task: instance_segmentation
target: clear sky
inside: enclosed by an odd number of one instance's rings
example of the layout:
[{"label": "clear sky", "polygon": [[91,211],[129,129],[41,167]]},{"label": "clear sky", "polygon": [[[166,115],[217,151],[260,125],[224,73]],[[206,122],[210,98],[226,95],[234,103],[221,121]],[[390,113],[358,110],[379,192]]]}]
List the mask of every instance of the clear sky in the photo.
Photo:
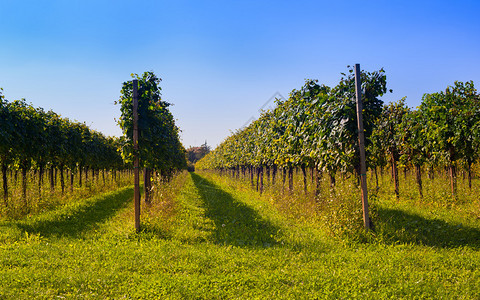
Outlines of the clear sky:
[{"label": "clear sky", "polygon": [[8,101],[25,98],[35,106],[53,110],[63,116],[83,122],[108,135],[122,135],[114,119],[119,117],[119,107],[113,104],[120,96],[121,83],[131,79],[130,74],[153,70],[162,79],[163,99],[174,104],[171,109],[182,132],[184,146],[199,145],[205,141],[214,147],[232,132],[259,115],[258,111],[276,92],[286,97],[291,90],[302,86],[306,77],[331,86],[336,85],[348,65],[358,63],[368,72],[385,67],[388,85],[395,93],[384,96],[384,102],[395,101],[407,95],[407,105],[417,107],[424,93],[442,91],[456,80],[465,81],[472,80],[480,86],[480,0],[435,1],[409,0],[361,1],[236,1],[56,0],[0,0],[0,84]]}]

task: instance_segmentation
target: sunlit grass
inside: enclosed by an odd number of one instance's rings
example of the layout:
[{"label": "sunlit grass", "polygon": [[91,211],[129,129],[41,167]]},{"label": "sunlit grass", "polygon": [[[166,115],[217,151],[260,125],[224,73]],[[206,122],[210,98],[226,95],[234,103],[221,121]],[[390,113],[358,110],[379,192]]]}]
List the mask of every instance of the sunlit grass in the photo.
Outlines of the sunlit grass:
[{"label": "sunlit grass", "polygon": [[[40,298],[189,299],[308,299],[312,298],[333,299],[410,299],[414,298],[475,299],[480,297],[479,219],[466,217],[472,212],[468,203],[460,202],[453,206],[431,205],[425,200],[391,198],[388,177],[384,176],[382,186],[376,194],[372,192],[372,205],[377,209],[375,234],[357,236],[357,217],[337,215],[337,220],[329,220],[339,226],[354,217],[355,226],[345,232],[332,229],[326,220],[333,217],[334,203],[352,203],[360,198],[354,179],[338,179],[335,193],[329,190],[327,181],[322,183],[324,197],[320,199],[304,196],[300,179],[291,195],[282,193],[281,184],[277,187],[268,187],[262,195],[251,189],[249,184],[213,174],[195,174],[181,173],[168,184],[158,187],[157,195],[150,206],[142,205],[142,232],[136,235],[133,224],[133,206],[130,187],[81,201],[74,205],[43,213],[25,219],[0,221],[0,299]],[[45,226],[49,223],[62,226]]]},{"label": "sunlit grass", "polygon": [[[48,211],[57,207],[63,205],[76,201],[76,199],[82,199],[130,185],[133,177],[131,173],[117,171],[114,177],[112,172],[99,172],[94,178],[89,171],[89,176],[87,180],[84,173],[81,186],[79,183],[78,173],[74,178],[74,182],[73,187],[70,183],[70,179],[66,171],[64,175],[64,189],[62,193],[60,175],[54,176],[54,190],[51,189],[49,178],[46,173],[43,178],[43,182],[40,185],[38,175],[31,171],[27,173],[27,194],[26,198],[23,196],[21,175],[14,172],[8,176],[8,197],[5,204],[3,189],[0,192],[0,218],[16,219],[31,215]],[[0,180],[0,186],[3,186],[3,181]]]},{"label": "sunlit grass", "polygon": [[[423,177],[423,199],[420,195],[413,171],[408,170],[405,178],[403,170],[400,174],[400,197],[396,197],[388,168],[382,172],[378,171],[379,186],[376,188],[376,180],[373,172],[368,172],[370,215],[376,230],[366,234],[363,228],[361,194],[357,179],[353,176],[337,174],[335,187],[331,186],[329,177],[322,176],[319,196],[315,196],[315,184],[309,172],[307,174],[307,191],[305,195],[303,176],[301,172],[294,173],[294,191],[287,191],[287,183],[283,184],[282,172],[278,172],[275,184],[271,185],[271,181],[264,179],[264,192],[260,195],[251,184],[248,176],[233,179],[231,175],[218,176],[213,173],[205,173],[237,190],[254,193],[264,201],[271,204],[288,218],[308,223],[317,227],[322,226],[324,231],[344,242],[372,241],[390,239],[395,239],[397,233],[385,232],[384,227],[392,217],[392,211],[397,209],[409,215],[418,215],[427,220],[441,219],[456,226],[466,226],[477,230],[480,213],[480,179],[476,176],[472,184],[472,190],[468,186],[468,180],[460,173],[457,179],[458,183],[458,192],[455,198],[451,194],[449,179],[445,172],[437,171],[433,180],[429,179],[425,173]],[[419,242],[419,238],[415,233],[407,231],[402,239],[403,242]],[[448,234],[459,235],[454,230]],[[406,215],[400,217],[409,220]],[[437,231],[433,230],[431,234],[435,235]]]}]

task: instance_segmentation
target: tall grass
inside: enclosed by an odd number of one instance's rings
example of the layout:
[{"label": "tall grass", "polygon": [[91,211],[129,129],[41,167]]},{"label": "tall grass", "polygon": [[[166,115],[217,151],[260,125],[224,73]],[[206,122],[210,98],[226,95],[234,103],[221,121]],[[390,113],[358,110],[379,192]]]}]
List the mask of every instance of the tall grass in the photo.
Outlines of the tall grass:
[{"label": "tall grass", "polygon": [[[335,185],[331,185],[331,177],[323,176],[320,181],[320,193],[316,195],[316,185],[311,173],[307,172],[307,186],[305,190],[303,173],[299,170],[294,172],[293,191],[288,191],[288,178],[283,179],[282,172],[278,172],[276,180],[274,184],[264,176],[263,192],[258,191],[255,179],[253,187],[248,174],[244,177],[240,174],[206,171],[202,173],[237,189],[245,191],[255,191],[261,199],[273,205],[287,216],[293,219],[322,226],[329,234],[347,242],[386,241],[393,242],[397,241],[417,243],[423,241],[429,243],[428,238],[407,231],[399,236],[398,230],[391,226],[391,219],[395,213],[391,210],[398,208],[408,215],[395,216],[403,219],[408,223],[407,227],[415,227],[415,221],[420,227],[426,223],[415,219],[414,215],[418,215],[425,220],[431,220],[437,218],[439,214],[444,216],[448,215],[451,224],[464,224],[468,226],[473,218],[480,218],[480,184],[477,165],[474,169],[474,178],[471,190],[468,185],[468,179],[460,174],[457,179],[458,183],[458,193],[456,197],[452,197],[448,174],[438,169],[434,174],[433,179],[429,179],[424,171],[423,180],[423,198],[420,195],[413,170],[400,170],[400,196],[396,197],[393,183],[391,179],[389,169],[379,170],[376,177],[373,171],[368,173],[368,180],[370,211],[370,217],[373,222],[374,230],[367,234],[363,227],[361,193],[358,180],[354,175],[336,174]],[[450,234],[458,234],[451,227]],[[471,232],[473,236],[477,236],[476,232]],[[378,177],[378,187],[376,183]],[[433,234],[438,231],[433,230]]]},{"label": "tall grass", "polygon": [[[21,175],[13,172],[7,177],[9,190],[7,201],[4,200],[3,189],[0,193],[1,194],[0,209],[0,218],[17,219],[29,215],[33,215],[50,210],[60,205],[64,205],[73,201],[86,198],[109,191],[112,191],[131,184],[133,176],[127,171],[122,172],[118,171],[114,174],[111,172],[99,172],[93,177],[90,172],[88,179],[83,178],[81,186],[79,182],[78,176],[75,176],[73,187],[70,183],[70,179],[69,174],[65,172],[64,183],[64,188],[62,192],[60,175],[54,176],[54,187],[52,190],[49,179],[46,174],[42,179],[43,183],[39,185],[39,178],[37,173],[32,171],[27,173],[26,190],[26,198],[23,194],[23,185]],[[0,187],[4,185],[0,177]]]},{"label": "tall grass", "polygon": [[151,202],[142,204],[141,209],[141,228],[144,233],[146,233],[158,236],[167,237],[175,219],[180,209],[177,198],[188,177],[188,171],[182,171],[175,174],[173,177],[166,180],[158,176],[154,177],[152,184],[153,185],[152,198]]}]

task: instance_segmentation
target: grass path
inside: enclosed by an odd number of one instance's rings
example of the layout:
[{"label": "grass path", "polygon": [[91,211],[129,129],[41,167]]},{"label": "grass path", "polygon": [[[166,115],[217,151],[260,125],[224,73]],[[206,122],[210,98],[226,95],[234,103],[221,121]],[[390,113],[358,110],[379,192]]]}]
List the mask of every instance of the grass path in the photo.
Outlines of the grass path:
[{"label": "grass path", "polygon": [[254,192],[236,190],[213,177],[186,173],[187,178],[176,199],[174,213],[167,219],[155,219],[161,231],[145,226],[145,232],[138,234],[133,233],[131,187],[87,200],[82,203],[20,221],[0,221],[0,299],[44,298],[139,299],[171,298],[178,299],[238,299],[255,298],[260,299],[363,298],[457,298],[474,299],[480,297],[480,256],[477,248],[454,245],[450,247],[436,247],[413,244],[370,244],[347,246],[324,235],[320,227],[285,217],[268,202],[260,201]]}]

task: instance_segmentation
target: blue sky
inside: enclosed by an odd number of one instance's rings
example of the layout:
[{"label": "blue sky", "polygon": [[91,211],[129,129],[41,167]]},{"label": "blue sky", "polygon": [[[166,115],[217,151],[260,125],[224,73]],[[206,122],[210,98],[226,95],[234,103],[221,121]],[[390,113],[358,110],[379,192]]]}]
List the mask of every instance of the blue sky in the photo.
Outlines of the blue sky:
[{"label": "blue sky", "polygon": [[302,86],[305,78],[314,78],[327,85],[336,85],[348,65],[360,63],[362,68],[369,71],[385,68],[388,85],[394,92],[383,97],[387,103],[407,96],[407,105],[418,106],[424,93],[442,91],[456,80],[480,82],[480,1],[367,1],[137,1],[69,0],[45,1],[0,0],[0,84],[8,101],[25,98],[34,105],[53,110],[69,118],[84,122],[107,135],[121,135],[114,119],[119,117],[119,107],[112,104],[119,98],[122,82],[130,80],[130,74],[153,70],[162,79],[163,99],[175,104],[171,109],[182,132],[182,139],[185,146],[202,144],[205,140],[213,147],[250,119],[259,115],[258,111],[276,92],[286,97],[291,90]]}]

